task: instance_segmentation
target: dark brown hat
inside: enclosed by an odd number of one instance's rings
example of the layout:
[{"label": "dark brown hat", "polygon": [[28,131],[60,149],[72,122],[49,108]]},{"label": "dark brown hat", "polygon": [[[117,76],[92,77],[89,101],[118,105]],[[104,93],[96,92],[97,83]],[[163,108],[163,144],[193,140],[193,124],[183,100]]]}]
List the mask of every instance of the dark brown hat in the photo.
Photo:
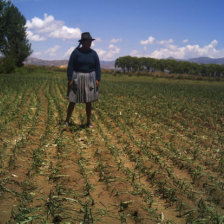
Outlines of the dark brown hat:
[{"label": "dark brown hat", "polygon": [[89,32],[85,32],[81,34],[81,39],[78,41],[80,42],[84,40],[92,40],[92,41],[96,39],[93,39]]}]

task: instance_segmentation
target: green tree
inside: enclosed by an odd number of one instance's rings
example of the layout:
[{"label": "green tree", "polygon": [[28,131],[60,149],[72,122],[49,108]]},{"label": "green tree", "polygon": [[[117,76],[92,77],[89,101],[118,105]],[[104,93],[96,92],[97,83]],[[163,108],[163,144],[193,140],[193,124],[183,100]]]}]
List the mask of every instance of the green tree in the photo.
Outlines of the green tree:
[{"label": "green tree", "polygon": [[212,64],[199,64],[186,61],[178,61],[171,59],[158,59],[141,57],[141,58],[134,57],[128,56],[122,56],[124,57],[119,57],[115,62],[115,67],[123,69],[122,70],[122,72],[137,72],[135,71],[142,72],[146,71],[148,72],[161,71],[163,72],[167,70],[171,73],[182,74],[190,74],[197,75],[210,76],[223,77],[224,75],[224,65]]},{"label": "green tree", "polygon": [[26,20],[25,18],[19,11],[10,1],[0,0],[0,35],[0,51],[3,56],[9,61],[9,59],[12,59],[12,63],[13,61],[17,67],[18,65],[18,67],[23,65],[23,61],[32,53],[31,49],[31,45],[28,40],[27,37],[25,23],[26,25]]},{"label": "green tree", "polygon": [[121,68],[123,73],[124,71],[125,73],[125,66],[124,62],[123,57],[120,57],[116,59],[115,64],[115,68]]}]

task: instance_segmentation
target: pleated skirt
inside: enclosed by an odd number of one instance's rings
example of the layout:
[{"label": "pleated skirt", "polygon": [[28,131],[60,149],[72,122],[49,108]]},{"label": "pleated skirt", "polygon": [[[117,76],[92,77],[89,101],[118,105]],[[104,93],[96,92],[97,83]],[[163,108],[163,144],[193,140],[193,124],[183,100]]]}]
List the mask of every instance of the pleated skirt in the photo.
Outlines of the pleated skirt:
[{"label": "pleated skirt", "polygon": [[73,82],[71,90],[69,91],[68,98],[70,102],[77,103],[84,103],[93,102],[97,100],[98,100],[98,95],[99,95],[98,91],[98,87],[96,85],[96,75],[94,70],[93,72],[87,73],[77,72],[73,72]]}]

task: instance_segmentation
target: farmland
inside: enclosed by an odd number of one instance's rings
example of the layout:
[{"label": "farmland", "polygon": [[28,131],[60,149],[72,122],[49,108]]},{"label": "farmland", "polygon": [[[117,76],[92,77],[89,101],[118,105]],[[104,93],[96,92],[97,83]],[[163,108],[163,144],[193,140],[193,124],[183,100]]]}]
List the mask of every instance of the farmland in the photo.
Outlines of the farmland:
[{"label": "farmland", "polygon": [[15,74],[5,75],[0,75],[0,223],[131,223],[223,223],[224,213],[224,82],[169,79],[165,78],[142,77],[102,74],[102,80],[100,84],[100,98],[93,106],[92,119],[94,128],[84,128],[85,120],[85,105],[76,105],[72,120],[72,125],[67,128],[63,126],[68,102],[65,96],[67,83],[65,72],[42,69],[25,68]]}]

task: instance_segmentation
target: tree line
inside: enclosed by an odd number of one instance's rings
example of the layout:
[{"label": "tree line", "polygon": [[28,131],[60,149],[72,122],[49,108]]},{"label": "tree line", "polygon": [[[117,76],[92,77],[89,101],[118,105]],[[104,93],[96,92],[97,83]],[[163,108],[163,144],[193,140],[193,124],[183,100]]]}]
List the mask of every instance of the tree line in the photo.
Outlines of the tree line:
[{"label": "tree line", "polygon": [[150,72],[159,71],[171,73],[182,74],[200,75],[207,76],[217,76],[219,77],[224,76],[224,65],[214,64],[200,64],[192,62],[184,61],[179,61],[172,59],[159,59],[142,57],[122,56],[124,57],[120,57],[115,60],[115,68],[118,68],[122,70],[122,72],[126,73],[133,72]]},{"label": "tree line", "polygon": [[26,20],[24,16],[19,12],[18,8],[13,5],[10,1],[0,0],[0,58],[0,73],[8,73],[12,71],[17,67],[23,66],[23,61],[32,53],[31,46],[27,38],[26,27]]}]

